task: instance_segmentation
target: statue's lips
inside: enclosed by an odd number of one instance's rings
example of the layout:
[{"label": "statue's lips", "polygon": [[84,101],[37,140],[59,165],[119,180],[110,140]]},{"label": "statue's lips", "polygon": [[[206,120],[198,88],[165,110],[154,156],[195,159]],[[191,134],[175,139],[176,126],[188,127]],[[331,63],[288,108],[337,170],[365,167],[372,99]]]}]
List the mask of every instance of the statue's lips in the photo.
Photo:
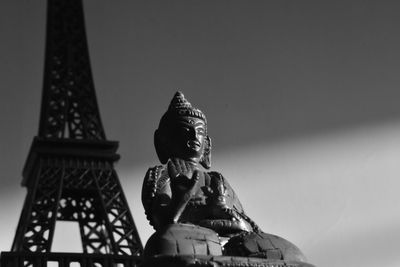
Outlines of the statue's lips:
[{"label": "statue's lips", "polygon": [[187,142],[187,146],[192,149],[196,151],[199,151],[201,147],[201,143],[199,141],[195,140],[191,140]]}]

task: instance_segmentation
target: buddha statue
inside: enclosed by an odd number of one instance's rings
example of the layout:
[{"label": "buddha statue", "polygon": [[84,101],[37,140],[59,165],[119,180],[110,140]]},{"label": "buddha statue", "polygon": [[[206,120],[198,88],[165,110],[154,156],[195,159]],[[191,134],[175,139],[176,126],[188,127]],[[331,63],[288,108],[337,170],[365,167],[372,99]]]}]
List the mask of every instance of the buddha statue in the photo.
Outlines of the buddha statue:
[{"label": "buddha statue", "polygon": [[[246,215],[237,195],[224,177],[219,172],[209,171],[211,164],[211,139],[208,134],[206,117],[204,113],[190,104],[181,92],[177,92],[174,96],[167,111],[162,117],[158,128],[154,134],[154,143],[159,160],[163,164],[150,168],[147,172],[144,179],[142,193],[142,201],[147,218],[156,231],[150,238],[145,246],[144,255],[145,266],[189,266],[193,264],[209,266],[211,261],[219,257],[220,261],[229,261],[229,266],[236,266],[232,261],[239,264],[243,261],[248,263],[249,259],[257,266],[270,266],[262,263],[271,262],[293,263],[287,266],[313,266],[305,263],[305,258],[299,249],[288,241],[280,237],[262,232],[255,222]],[[184,258],[192,260],[184,263]]]}]

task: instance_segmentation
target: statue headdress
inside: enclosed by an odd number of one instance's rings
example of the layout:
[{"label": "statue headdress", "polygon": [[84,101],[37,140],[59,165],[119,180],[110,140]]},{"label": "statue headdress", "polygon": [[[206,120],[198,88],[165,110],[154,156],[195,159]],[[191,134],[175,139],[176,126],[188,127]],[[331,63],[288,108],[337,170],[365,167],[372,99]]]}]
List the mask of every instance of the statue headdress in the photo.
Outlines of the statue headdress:
[{"label": "statue headdress", "polygon": [[168,110],[164,115],[165,116],[186,116],[195,117],[201,119],[206,123],[206,118],[203,112],[200,110],[192,106],[190,102],[185,98],[182,92],[178,91],[179,92],[176,92],[170,103]]},{"label": "statue headdress", "polygon": [[[162,141],[162,135],[165,135],[168,130],[170,126],[170,122],[176,120],[180,117],[187,116],[191,117],[198,118],[204,121],[206,128],[207,133],[207,123],[206,118],[204,114],[200,109],[193,107],[189,101],[185,98],[182,92],[178,91],[174,95],[166,112],[162,117],[160,121],[159,127],[155,133],[154,140],[156,151],[161,163],[165,164],[170,156],[163,146]],[[207,135],[205,139],[206,144],[206,148],[200,162],[202,166],[209,169],[211,164],[210,160],[211,154],[211,138]]]}]

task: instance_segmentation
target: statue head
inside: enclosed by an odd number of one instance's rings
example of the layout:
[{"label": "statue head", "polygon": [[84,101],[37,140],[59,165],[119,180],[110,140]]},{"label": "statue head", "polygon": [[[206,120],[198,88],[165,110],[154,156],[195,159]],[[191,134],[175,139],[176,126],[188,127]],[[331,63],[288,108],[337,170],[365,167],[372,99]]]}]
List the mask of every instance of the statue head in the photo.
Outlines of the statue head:
[{"label": "statue head", "polygon": [[157,154],[161,163],[165,164],[169,158],[178,158],[199,163],[205,168],[209,170],[211,163],[211,140],[207,133],[207,123],[205,115],[198,109],[193,107],[185,98],[181,92],[177,92],[172,99],[168,109],[161,119],[159,126],[154,135],[154,141]]}]

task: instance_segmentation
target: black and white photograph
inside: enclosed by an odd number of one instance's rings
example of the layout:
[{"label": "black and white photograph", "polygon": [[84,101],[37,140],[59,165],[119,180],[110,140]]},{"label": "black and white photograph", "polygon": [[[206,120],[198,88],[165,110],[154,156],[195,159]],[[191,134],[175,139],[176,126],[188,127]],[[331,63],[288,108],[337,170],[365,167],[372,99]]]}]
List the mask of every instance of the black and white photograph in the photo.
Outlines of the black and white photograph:
[{"label": "black and white photograph", "polygon": [[400,1],[235,0],[1,0],[0,5],[0,152],[0,263],[2,267],[342,267],[398,267],[400,261]]}]

